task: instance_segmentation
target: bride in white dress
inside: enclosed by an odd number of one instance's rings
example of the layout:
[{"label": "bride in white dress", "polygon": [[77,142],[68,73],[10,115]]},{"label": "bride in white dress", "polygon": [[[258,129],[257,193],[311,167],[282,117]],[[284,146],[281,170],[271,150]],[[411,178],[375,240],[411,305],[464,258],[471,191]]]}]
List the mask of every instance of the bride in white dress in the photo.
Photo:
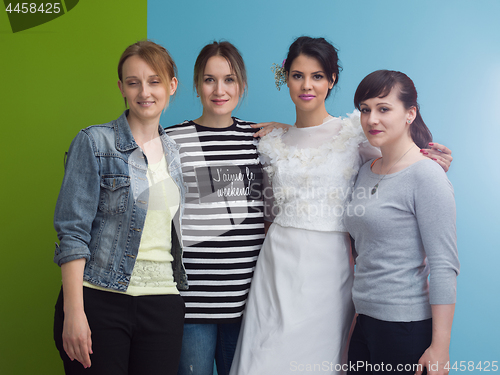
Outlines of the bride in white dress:
[{"label": "bride in white dress", "polygon": [[272,212],[274,220],[267,234],[255,271],[237,347],[230,375],[259,375],[292,373],[314,371],[342,373],[340,367],[346,360],[347,343],[354,315],[351,293],[353,269],[349,238],[343,223],[345,203],[362,160],[359,145],[373,155],[373,149],[366,141],[357,116],[344,119],[331,117],[326,111],[325,100],[336,82],[339,74],[337,50],[322,38],[300,37],[292,44],[284,67],[291,98],[296,106],[296,125],[284,133],[282,129],[274,131],[260,141],[259,150],[273,189],[274,201]]},{"label": "bride in white dress", "polygon": [[[265,218],[272,221],[258,259],[245,311],[230,375],[274,375],[314,372],[344,374],[347,369],[347,349],[354,313],[351,292],[353,280],[353,265],[349,236],[343,222],[343,215],[363,215],[362,207],[346,207],[346,201],[350,196],[355,178],[361,165],[369,159],[380,156],[380,151],[370,146],[364,135],[356,113],[344,119],[330,116],[325,107],[325,101],[338,79],[339,70],[337,50],[323,38],[299,37],[290,47],[284,68],[291,98],[296,107],[296,124],[286,132],[279,128],[261,139],[258,149],[272,190],[265,188],[264,199],[275,201]],[[435,150],[423,150],[447,170],[451,160],[450,151],[442,145],[434,144]]]}]

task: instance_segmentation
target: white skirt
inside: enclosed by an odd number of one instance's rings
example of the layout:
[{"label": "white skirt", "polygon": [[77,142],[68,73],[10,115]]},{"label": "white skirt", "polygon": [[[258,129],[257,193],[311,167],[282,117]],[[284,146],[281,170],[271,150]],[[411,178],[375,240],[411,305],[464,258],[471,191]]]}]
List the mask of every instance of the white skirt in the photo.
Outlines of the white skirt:
[{"label": "white skirt", "polygon": [[353,265],[348,234],[340,232],[321,232],[280,226],[272,223],[258,259],[243,319],[242,326],[230,375],[275,375],[317,372],[343,374],[342,365],[346,363],[349,338],[354,315],[354,308],[351,297],[353,278]]}]

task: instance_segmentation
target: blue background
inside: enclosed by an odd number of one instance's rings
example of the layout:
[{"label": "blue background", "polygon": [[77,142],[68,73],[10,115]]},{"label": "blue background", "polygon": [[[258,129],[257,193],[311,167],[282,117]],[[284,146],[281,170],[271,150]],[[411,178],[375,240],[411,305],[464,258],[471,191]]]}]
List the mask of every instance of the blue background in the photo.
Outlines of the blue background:
[{"label": "blue background", "polygon": [[327,108],[332,115],[342,115],[353,110],[352,98],[357,85],[364,76],[377,69],[390,69],[403,71],[413,79],[419,92],[422,114],[437,142],[443,143],[453,150],[454,161],[448,176],[454,185],[458,215],[457,225],[460,257],[462,266],[458,282],[458,297],[451,346],[451,361],[500,361],[498,314],[500,310],[499,277],[500,249],[495,237],[500,223],[498,217],[500,206],[497,195],[500,179],[496,151],[500,134],[499,120],[500,98],[500,1],[430,0],[408,1],[394,0],[319,0],[312,2],[293,0],[284,1],[256,0],[246,2],[230,0],[167,2],[159,0],[148,0],[148,37],[166,46],[175,58],[179,69],[180,87],[177,96],[161,120],[164,127],[201,115],[201,107],[192,88],[192,69],[197,55],[202,47],[213,40],[227,39],[240,49],[247,65],[249,86],[248,96],[235,114],[242,119],[254,121],[276,121],[294,123],[295,112],[286,87],[276,91],[271,65],[284,60],[289,45],[298,35],[323,36],[337,46],[343,67],[337,90],[327,102]]}]

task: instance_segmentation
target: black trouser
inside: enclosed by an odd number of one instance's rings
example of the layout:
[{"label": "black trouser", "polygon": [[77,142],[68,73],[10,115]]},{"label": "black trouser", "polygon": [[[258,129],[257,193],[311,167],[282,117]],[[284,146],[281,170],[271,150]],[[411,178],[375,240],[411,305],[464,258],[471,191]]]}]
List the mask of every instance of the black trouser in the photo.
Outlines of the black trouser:
[{"label": "black trouser", "polygon": [[430,345],[432,337],[432,319],[412,322],[391,322],[379,320],[365,315],[358,315],[352,337],[350,342],[348,359],[349,369],[348,374],[377,374],[392,373],[413,375],[417,369],[418,360]]},{"label": "black trouser", "polygon": [[183,298],[177,295],[131,296],[84,287],[84,307],[91,332],[93,354],[90,355],[91,367],[86,370],[77,360],[71,361],[63,349],[62,336],[64,314],[63,309],[63,296],[61,291],[55,307],[54,338],[64,364],[66,374],[83,374],[130,375],[145,374],[149,375],[160,374],[176,374],[180,358],[185,308]]}]

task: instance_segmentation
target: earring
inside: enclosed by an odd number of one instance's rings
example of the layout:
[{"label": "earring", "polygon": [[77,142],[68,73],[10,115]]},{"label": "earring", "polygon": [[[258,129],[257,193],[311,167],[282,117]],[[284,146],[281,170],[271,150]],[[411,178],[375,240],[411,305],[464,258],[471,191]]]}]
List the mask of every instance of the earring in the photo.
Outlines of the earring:
[{"label": "earring", "polygon": [[407,123],[410,124],[411,124],[412,121],[411,120],[407,120]]}]

